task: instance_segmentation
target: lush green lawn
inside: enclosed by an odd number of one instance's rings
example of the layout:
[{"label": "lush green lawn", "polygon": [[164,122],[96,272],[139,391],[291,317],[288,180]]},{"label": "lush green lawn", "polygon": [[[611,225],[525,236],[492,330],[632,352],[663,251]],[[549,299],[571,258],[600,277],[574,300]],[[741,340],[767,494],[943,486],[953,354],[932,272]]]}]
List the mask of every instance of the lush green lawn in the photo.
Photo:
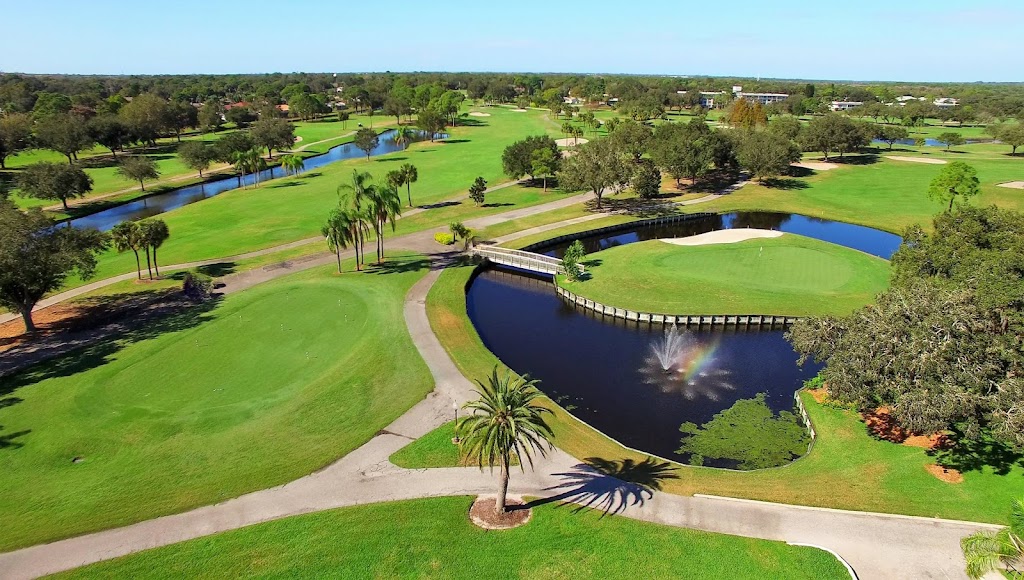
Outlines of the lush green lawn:
[{"label": "lush green lawn", "polygon": [[682,246],[655,240],[616,247],[589,255],[588,279],[570,282],[560,276],[559,283],[568,290],[604,304],[637,311],[670,314],[767,314],[801,316],[847,313],[872,301],[888,284],[889,265],[887,261],[844,247],[792,234],[775,238],[755,239],[734,243]]},{"label": "lush green lawn", "polygon": [[[1002,523],[1005,518],[1005,504],[1024,487],[1024,466],[1019,459],[1004,466],[965,469],[963,483],[944,483],[925,470],[926,465],[936,462],[924,449],[880,441],[869,436],[857,413],[819,404],[807,393],[802,398],[819,435],[810,455],[786,467],[745,473],[677,465],[679,479],[665,481],[665,491],[683,494],[703,493],[805,505]],[[427,308],[432,328],[460,370],[470,379],[488,375],[495,365],[504,366],[483,344],[467,316],[464,289],[473,268],[464,266],[446,270],[428,294]],[[546,401],[555,411],[552,422],[558,446],[576,457],[597,457],[609,460],[644,459],[644,455],[630,451],[571,416],[552,402]],[[980,457],[969,457],[964,460],[969,463]]]},{"label": "lush green lawn", "polygon": [[336,275],[330,266],[290,276],[229,296],[207,312],[190,311],[137,329],[130,337],[92,347],[0,381],[1,406],[0,508],[5,524],[0,531],[0,551],[134,522],[207,504],[289,481],[316,470],[357,447],[418,401],[434,386],[407,333],[401,307],[408,288],[426,272],[426,263],[415,257],[391,258],[388,268]]},{"label": "lush green lawn", "polygon": [[[296,177],[275,180],[260,187],[229,191],[212,198],[161,215],[171,230],[171,237],[160,250],[161,262],[167,264],[234,255],[318,235],[328,213],[338,202],[338,185],[350,182],[353,170],[368,171],[379,180],[390,170],[408,162],[417,166],[420,180],[412,186],[413,201],[416,205],[435,203],[465,193],[476,176],[483,176],[492,186],[507,180],[501,169],[501,153],[506,145],[525,136],[546,133],[551,124],[543,112],[515,113],[494,107],[491,117],[472,120],[481,126],[461,126],[449,129],[452,139],[447,142],[422,142],[411,145],[408,150],[370,159],[356,159],[335,163]],[[564,194],[551,190],[543,195],[531,187],[528,196],[517,194],[515,189],[488,194],[488,204],[508,204],[477,208],[470,202],[432,209],[414,218],[399,220],[399,231],[413,231],[436,225],[446,225],[449,220],[506,211],[518,205],[555,199]],[[101,257],[97,277],[102,278],[134,270],[134,257],[110,252]]]},{"label": "lush green lawn", "polygon": [[231,577],[374,578],[622,578],[638,576],[652,578],[849,578],[838,559],[818,549],[645,523],[588,510],[576,512],[550,503],[536,507],[532,521],[522,528],[497,532],[483,530],[470,523],[466,515],[472,498],[450,497],[358,506],[274,521],[104,562],[56,576],[60,578],[227,578]]},{"label": "lush green lawn", "polygon": [[[941,169],[940,165],[896,161],[879,157],[877,162],[864,165],[845,165],[833,170],[815,172],[807,177],[784,179],[775,187],[752,183],[729,195],[711,202],[687,207],[687,211],[769,210],[790,212],[866,225],[898,233],[913,224],[929,225],[932,216],[945,209],[940,202],[929,200],[927,193],[929,183]],[[1024,209],[1024,191],[997,187],[996,184],[1024,178],[1024,158],[989,159],[985,158],[957,157],[953,154],[930,153],[930,157],[949,159],[962,159],[976,168],[982,185],[982,195],[973,203],[987,205],[994,204],[1014,210]]]}]

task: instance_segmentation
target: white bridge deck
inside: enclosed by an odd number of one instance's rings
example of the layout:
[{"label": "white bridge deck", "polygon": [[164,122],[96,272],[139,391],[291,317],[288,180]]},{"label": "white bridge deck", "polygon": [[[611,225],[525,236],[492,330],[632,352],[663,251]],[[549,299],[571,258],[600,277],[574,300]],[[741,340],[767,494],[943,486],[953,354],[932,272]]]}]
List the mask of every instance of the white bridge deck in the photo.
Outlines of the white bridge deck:
[{"label": "white bridge deck", "polygon": [[471,252],[496,264],[508,266],[539,273],[552,275],[564,273],[564,267],[561,259],[526,251],[511,249],[487,245],[489,246],[479,246],[472,248]]}]

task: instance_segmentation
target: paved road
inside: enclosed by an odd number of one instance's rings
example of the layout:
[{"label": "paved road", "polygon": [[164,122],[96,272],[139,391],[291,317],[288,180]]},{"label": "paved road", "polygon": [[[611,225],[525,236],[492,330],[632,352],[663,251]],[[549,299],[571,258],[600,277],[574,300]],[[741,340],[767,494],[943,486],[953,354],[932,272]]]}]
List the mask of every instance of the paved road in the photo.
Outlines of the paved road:
[{"label": "paved road", "polygon": [[[0,577],[7,579],[31,578],[156,547],[284,517],[359,504],[415,498],[492,493],[496,486],[495,474],[473,468],[404,470],[391,464],[387,457],[405,445],[452,418],[452,403],[473,399],[472,384],[462,376],[430,328],[425,305],[426,296],[440,273],[441,260],[434,269],[412,287],[405,298],[404,313],[410,335],[431,371],[437,389],[366,444],[325,469],[282,486],[254,492],[226,502],[119,528],[0,554]],[[823,546],[841,555],[863,579],[964,578],[958,538],[988,525],[881,514],[851,512],[703,496],[685,497],[662,493],[597,472],[557,449],[531,471],[513,474],[510,493],[573,503],[640,520],[715,532]]]}]

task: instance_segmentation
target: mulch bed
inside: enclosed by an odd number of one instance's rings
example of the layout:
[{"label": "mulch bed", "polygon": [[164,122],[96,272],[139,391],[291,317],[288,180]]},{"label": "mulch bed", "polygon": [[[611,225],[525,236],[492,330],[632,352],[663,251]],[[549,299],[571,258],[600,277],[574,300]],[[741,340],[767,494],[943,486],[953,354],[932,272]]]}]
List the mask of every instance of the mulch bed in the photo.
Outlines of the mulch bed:
[{"label": "mulch bed", "polygon": [[898,425],[889,408],[883,406],[871,412],[863,412],[862,417],[870,434],[880,439],[909,446],[927,449],[940,449],[945,448],[950,444],[946,435],[941,433],[927,434],[918,434],[909,432]]},{"label": "mulch bed", "polygon": [[469,515],[472,522],[479,527],[490,530],[510,529],[524,525],[532,518],[532,509],[526,508],[522,501],[510,498],[506,499],[506,511],[500,514],[495,512],[496,498],[490,497],[482,497],[475,500],[470,509]]}]

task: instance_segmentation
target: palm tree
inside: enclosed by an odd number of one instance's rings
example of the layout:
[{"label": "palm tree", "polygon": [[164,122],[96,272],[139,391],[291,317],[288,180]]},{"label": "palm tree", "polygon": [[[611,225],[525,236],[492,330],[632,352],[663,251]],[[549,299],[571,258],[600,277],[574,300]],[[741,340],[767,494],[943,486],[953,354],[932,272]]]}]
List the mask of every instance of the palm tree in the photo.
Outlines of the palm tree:
[{"label": "palm tree", "polygon": [[341,250],[348,247],[350,243],[355,242],[352,220],[352,212],[339,207],[332,210],[325,225],[321,229],[322,233],[325,237],[329,248],[336,253],[338,270],[339,275],[342,271],[341,256]]},{"label": "palm tree", "polygon": [[246,151],[236,151],[231,153],[231,162],[236,172],[238,181],[239,187],[243,187],[243,179],[248,167],[248,159]]},{"label": "palm tree", "polygon": [[404,126],[399,126],[394,131],[393,139],[396,144],[402,146],[403,150],[407,148],[413,137],[413,133],[412,130]]},{"label": "palm tree", "polygon": [[[149,251],[152,247],[152,260],[157,276],[160,276],[157,259],[157,250],[170,236],[168,225],[163,220],[157,219],[149,219],[139,223],[142,241],[146,249],[147,255],[147,268],[149,265]],[[152,275],[150,272],[150,277],[152,280]]]},{"label": "palm tree", "polygon": [[137,221],[124,221],[116,225],[111,229],[110,233],[113,244],[117,252],[122,252],[132,250],[135,255],[137,266],[137,278],[141,281],[141,266],[139,254],[139,249],[142,247],[141,230]]},{"label": "palm tree", "polygon": [[1001,567],[1024,566],[1024,498],[1012,501],[1009,526],[996,531],[980,531],[962,539],[961,544],[967,564],[966,573],[973,579],[981,578],[989,572],[997,570]]},{"label": "palm tree", "polygon": [[301,155],[291,154],[281,158],[281,166],[285,169],[286,173],[290,173],[296,175],[302,170],[304,169],[304,160]]},{"label": "palm tree", "polygon": [[465,452],[477,460],[480,466],[500,464],[500,485],[496,508],[497,513],[504,513],[509,479],[509,466],[512,459],[517,458],[523,470],[523,459],[527,460],[532,468],[532,453],[535,449],[544,457],[552,447],[550,440],[553,436],[553,432],[543,419],[543,413],[551,413],[550,409],[538,405],[535,400],[542,395],[536,388],[537,381],[525,377],[519,378],[509,374],[499,378],[496,366],[486,384],[478,380],[479,388],[475,390],[481,397],[463,406],[473,413],[460,421],[456,428],[457,435],[463,442]]},{"label": "palm tree", "polygon": [[417,167],[409,163],[405,163],[397,170],[402,172],[404,177],[403,181],[407,189],[407,196],[409,207],[413,206],[411,199],[411,184],[416,182],[418,179],[418,172]]},{"label": "palm tree", "polygon": [[390,223],[394,232],[396,218],[401,215],[401,201],[397,188],[391,185],[380,187],[374,186],[370,199],[375,231],[377,238],[377,261],[378,265],[384,258],[383,232],[385,224]]},{"label": "palm tree", "polygon": [[360,172],[354,168],[350,184],[343,184],[338,187],[341,205],[346,206],[352,210],[354,239],[356,253],[357,269],[364,262],[360,260],[360,253],[369,230],[368,223],[373,223],[372,211],[370,200],[376,195],[375,190],[376,186],[372,184],[372,176],[367,172]]}]

